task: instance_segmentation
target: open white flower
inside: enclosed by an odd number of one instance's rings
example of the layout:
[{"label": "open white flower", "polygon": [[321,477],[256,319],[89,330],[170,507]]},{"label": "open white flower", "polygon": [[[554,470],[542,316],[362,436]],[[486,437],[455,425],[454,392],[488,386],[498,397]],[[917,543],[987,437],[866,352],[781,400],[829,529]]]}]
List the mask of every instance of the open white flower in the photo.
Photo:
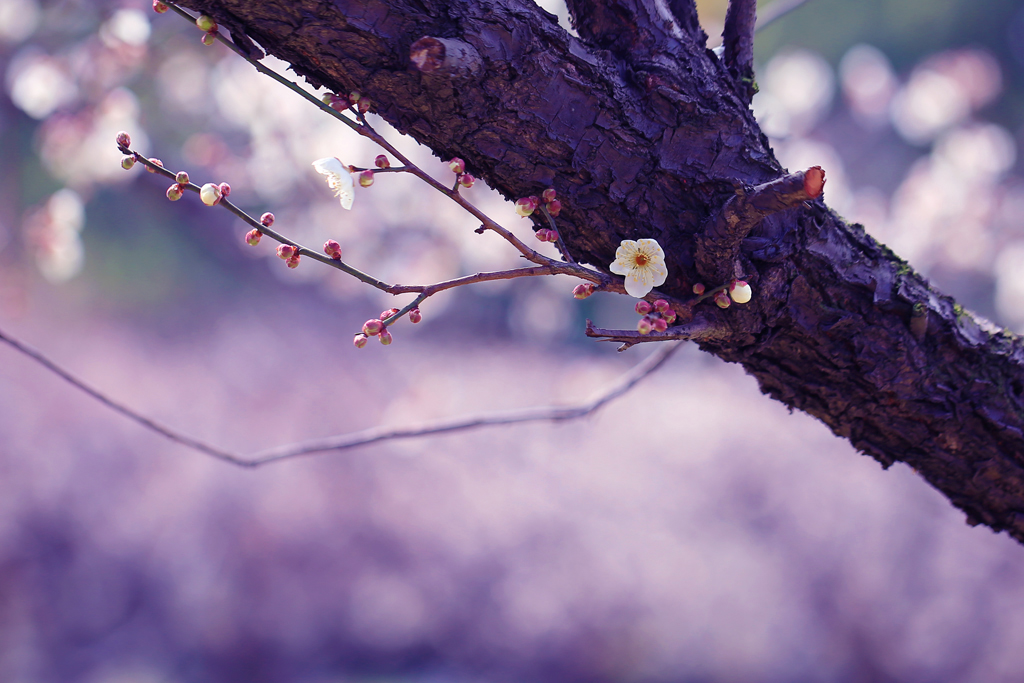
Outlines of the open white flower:
[{"label": "open white flower", "polygon": [[344,164],[335,157],[317,159],[312,165],[318,173],[325,176],[330,187],[335,192],[335,196],[339,197],[341,205],[344,209],[351,210],[355,195],[354,188],[355,184],[352,175]]},{"label": "open white flower", "polygon": [[667,276],[664,252],[656,240],[647,238],[635,241],[623,240],[616,252],[616,259],[610,266],[610,272],[625,276],[625,289],[629,295],[638,298],[644,297],[655,287],[665,283]]}]

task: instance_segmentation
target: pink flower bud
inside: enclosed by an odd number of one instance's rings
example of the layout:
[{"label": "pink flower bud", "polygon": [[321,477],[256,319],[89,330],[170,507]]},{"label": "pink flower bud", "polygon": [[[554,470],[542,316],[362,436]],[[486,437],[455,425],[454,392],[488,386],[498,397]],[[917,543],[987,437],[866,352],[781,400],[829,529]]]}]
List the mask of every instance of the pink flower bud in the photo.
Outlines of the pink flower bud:
[{"label": "pink flower bud", "polygon": [[332,239],[326,241],[324,245],[324,252],[334,260],[340,260],[341,258],[342,250],[338,242]]},{"label": "pink flower bud", "polygon": [[128,155],[122,158],[121,164],[122,168],[126,170],[130,170],[135,164],[135,160],[134,156]]},{"label": "pink flower bud", "polygon": [[543,191],[541,197],[544,203],[550,203],[556,199],[556,192],[554,188],[548,188]]},{"label": "pink flower bud", "polygon": [[222,196],[220,187],[212,183],[207,183],[202,186],[200,190],[200,198],[203,203],[208,206],[213,206],[219,203]]},{"label": "pink flower bud", "polygon": [[375,158],[375,166],[380,169],[386,169],[390,168],[390,163],[388,159],[385,155],[381,154]]},{"label": "pink flower bud", "polygon": [[369,170],[364,171],[360,172],[358,180],[360,186],[364,187],[368,187],[372,185],[374,181],[374,175],[373,171]]},{"label": "pink flower bud", "polygon": [[362,330],[363,334],[370,336],[375,336],[385,329],[381,320],[377,319],[370,319],[364,323]]},{"label": "pink flower bud", "polygon": [[246,243],[252,246],[256,246],[259,244],[262,234],[258,229],[252,229],[246,234],[245,239]]},{"label": "pink flower bud", "polygon": [[450,170],[454,173],[458,175],[464,173],[465,169],[465,162],[460,158],[456,157],[451,159],[448,163]]},{"label": "pink flower bud", "polygon": [[471,188],[475,182],[475,178],[471,174],[465,173],[459,176],[459,184],[466,188]]},{"label": "pink flower bud", "polygon": [[[156,158],[152,158],[154,159],[149,159],[150,163],[158,167],[163,167],[163,162]],[[155,173],[158,172],[147,165],[146,170],[151,173]]]},{"label": "pink flower bud", "polygon": [[152,6],[154,11],[159,14],[165,13],[170,9],[167,5],[162,2],[158,0],[153,0]]},{"label": "pink flower bud", "polygon": [[662,314],[663,319],[670,325],[675,322],[677,316],[675,312],[671,309]]},{"label": "pink flower bud", "polygon": [[270,227],[274,224],[275,218],[274,213],[267,212],[261,215],[260,222],[265,227]]},{"label": "pink flower bud", "polygon": [[223,198],[227,198],[231,192],[231,188],[229,184],[225,182],[223,182],[218,185]]},{"label": "pink flower bud", "polygon": [[668,329],[668,324],[665,319],[661,318],[657,318],[652,320],[652,329],[657,332],[664,332]]},{"label": "pink flower bud", "polygon": [[183,194],[181,185],[177,184],[172,184],[168,189],[166,193],[167,198],[171,201],[177,201],[182,198]]},{"label": "pink flower bud", "polygon": [[383,311],[379,317],[382,321],[392,317],[399,312],[399,308],[391,308]]},{"label": "pink flower bud", "polygon": [[422,314],[418,308],[414,308],[409,311],[408,316],[410,322],[414,324],[419,323],[422,319]]},{"label": "pink flower bud", "polygon": [[559,215],[561,208],[561,204],[559,200],[555,199],[547,205],[547,209],[549,213],[552,217],[556,217]]},{"label": "pink flower bud", "polygon": [[129,134],[124,131],[120,131],[116,137],[116,142],[119,147],[124,148],[130,148],[131,144],[131,140]]},{"label": "pink flower bud", "polygon": [[692,288],[693,293],[699,296],[704,294],[705,290],[705,286],[701,283],[695,283]]},{"label": "pink flower bud", "polygon": [[720,308],[725,309],[731,305],[731,301],[729,296],[723,291],[719,291],[713,296],[714,301]]},{"label": "pink flower bud", "polygon": [[357,103],[362,97],[360,93],[356,91],[352,91],[347,98],[353,103]]},{"label": "pink flower bud", "polygon": [[644,300],[639,300],[635,306],[635,310],[638,314],[642,315],[646,315],[652,311],[653,309],[652,305],[648,302]]},{"label": "pink flower bud", "polygon": [[372,105],[370,98],[362,97],[357,104],[357,108],[360,113],[364,113],[368,112]]},{"label": "pink flower bud", "polygon": [[351,103],[346,97],[335,94],[330,94],[324,97],[326,102],[332,109],[339,111],[347,110]]},{"label": "pink flower bud", "polygon": [[548,242],[548,229],[542,228],[535,231],[535,236],[539,241],[544,242]]},{"label": "pink flower bud", "polygon": [[592,283],[583,283],[576,286],[573,291],[573,294],[576,299],[582,300],[587,298],[593,294],[596,286]]},{"label": "pink flower bud", "polygon": [[300,254],[297,253],[292,256],[286,260],[286,264],[289,268],[294,269],[298,267],[301,258]]},{"label": "pink flower bud", "polygon": [[215,31],[217,28],[217,23],[213,18],[204,14],[197,17],[196,24],[202,31],[207,32]]},{"label": "pink flower bud", "polygon": [[653,322],[650,318],[645,316],[646,317],[641,318],[637,326],[637,331],[642,335],[646,335],[651,332],[653,327],[652,322]]},{"label": "pink flower bud", "polygon": [[532,200],[533,198],[528,197],[518,199],[515,204],[515,209],[517,214],[523,217],[527,217],[531,215],[537,207]]},{"label": "pink flower bud", "polygon": [[354,337],[353,343],[355,347],[360,349],[366,346],[368,342],[368,336],[364,334],[356,334]]},{"label": "pink flower bud", "polygon": [[178,184],[183,185],[188,185],[190,181],[188,173],[184,171],[181,171],[176,174],[175,179]]},{"label": "pink flower bud", "polygon": [[660,313],[664,313],[671,309],[669,302],[663,299],[659,299],[654,302],[653,306],[656,311]]},{"label": "pink flower bud", "polygon": [[281,259],[286,260],[290,259],[298,253],[298,249],[294,245],[286,244],[282,244],[277,247],[277,254]]},{"label": "pink flower bud", "polygon": [[202,34],[201,41],[203,45],[209,46],[213,44],[216,40],[217,35],[217,31],[215,30]]},{"label": "pink flower bud", "polygon": [[393,340],[392,336],[389,330],[385,328],[379,334],[379,340],[382,345],[390,345]]},{"label": "pink flower bud", "polygon": [[735,280],[730,283],[729,290],[729,295],[732,300],[739,304],[744,304],[750,301],[752,294],[752,290],[747,282],[740,280]]}]

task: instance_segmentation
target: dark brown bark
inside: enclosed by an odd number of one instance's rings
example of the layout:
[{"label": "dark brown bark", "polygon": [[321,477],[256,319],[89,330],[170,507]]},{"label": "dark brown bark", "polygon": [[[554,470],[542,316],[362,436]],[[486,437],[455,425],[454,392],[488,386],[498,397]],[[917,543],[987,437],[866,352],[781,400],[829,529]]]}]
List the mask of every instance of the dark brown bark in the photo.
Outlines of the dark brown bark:
[{"label": "dark brown bark", "polygon": [[[582,40],[568,36],[546,12],[523,0],[353,0],[274,2],[243,0],[191,0],[187,3],[242,31],[315,84],[367,93],[381,116],[443,157],[462,156],[468,169],[510,198],[536,194],[553,184],[564,204],[558,226],[573,257],[606,270],[621,239],[656,238],[666,250],[670,276],[662,290],[685,300],[700,273],[720,273],[720,257],[696,244],[711,235],[729,200],[784,175],[746,105],[745,88],[706,47],[690,1],[570,2]],[[857,225],[847,226],[818,199],[753,220],[739,246],[739,264],[756,295],[749,304],[724,310],[702,303],[690,325],[716,331],[703,337],[702,348],[746,368],[770,396],[813,415],[885,466],[905,461],[967,513],[969,523],[984,523],[1024,541],[1024,378],[1020,339],[1005,332],[986,330]],[[422,72],[410,65],[410,47],[424,37],[471,46],[483,68]]]}]

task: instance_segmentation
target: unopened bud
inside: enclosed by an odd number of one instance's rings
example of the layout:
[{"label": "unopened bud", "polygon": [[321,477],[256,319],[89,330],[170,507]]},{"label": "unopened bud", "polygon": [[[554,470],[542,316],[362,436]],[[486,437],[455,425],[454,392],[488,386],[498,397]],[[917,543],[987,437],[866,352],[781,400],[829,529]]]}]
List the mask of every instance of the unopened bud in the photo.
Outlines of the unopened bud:
[{"label": "unopened bud", "polygon": [[296,253],[291,257],[286,260],[286,264],[289,268],[294,269],[298,267],[301,258],[300,254]]},{"label": "unopened bud", "polygon": [[258,229],[252,229],[246,234],[245,239],[246,243],[252,246],[256,246],[259,244],[262,234]]},{"label": "unopened bud", "polygon": [[169,9],[168,5],[158,0],[153,0],[152,6],[154,11],[159,14],[166,13]]},{"label": "unopened bud", "polygon": [[[160,159],[154,158],[148,160],[152,165],[163,168],[163,163]],[[156,173],[156,170],[147,166],[146,170],[151,173]]]},{"label": "unopened bud", "polygon": [[284,260],[290,259],[298,253],[298,249],[296,246],[288,244],[282,244],[277,247],[277,253],[278,257]]},{"label": "unopened bud", "polygon": [[372,185],[374,181],[374,172],[370,170],[366,170],[359,173],[358,180],[360,186],[364,187],[368,187]]},{"label": "unopened bud", "polygon": [[116,137],[116,142],[119,147],[125,148],[129,148],[131,145],[131,141],[130,137],[128,133],[124,131],[120,131]]},{"label": "unopened bud", "polygon": [[535,236],[539,241],[544,242],[548,242],[548,234],[549,230],[545,228],[542,228],[535,231]]},{"label": "unopened bud", "polygon": [[225,182],[223,182],[218,185],[223,198],[227,198],[231,192],[231,188],[229,184]]},{"label": "unopened bud", "polygon": [[382,321],[378,319],[372,319],[365,322],[362,329],[363,334],[370,336],[377,336],[384,328]]},{"label": "unopened bud", "polygon": [[399,308],[392,308],[386,310],[381,313],[379,317],[381,321],[391,318],[399,312]]},{"label": "unopened bud", "polygon": [[360,113],[367,113],[373,104],[369,98],[364,97],[359,100],[357,104],[357,108]]},{"label": "unopened bud", "polygon": [[559,215],[561,208],[561,202],[556,199],[548,203],[547,208],[548,212],[552,217],[556,217]]},{"label": "unopened bud", "polygon": [[341,258],[342,250],[338,242],[332,239],[326,241],[324,245],[324,252],[334,260],[340,260]]},{"label": "unopened bud", "polygon": [[651,332],[653,327],[652,322],[653,322],[650,318],[645,316],[646,317],[641,318],[637,326],[637,331],[642,335],[646,335]]},{"label": "unopened bud", "polygon": [[379,340],[382,345],[390,345],[393,340],[392,336],[389,330],[385,328],[379,334]]},{"label": "unopened bud", "polygon": [[635,305],[635,310],[638,314],[642,315],[646,315],[652,311],[653,309],[652,305],[648,302],[644,300],[639,300]]},{"label": "unopened bud", "polygon": [[346,97],[335,94],[330,94],[325,96],[325,102],[333,109],[337,111],[344,111],[349,107],[351,103]]},{"label": "unopened bud", "polygon": [[465,162],[460,158],[456,157],[451,159],[448,163],[450,170],[454,173],[458,175],[464,173],[465,169]]},{"label": "unopened bud", "polygon": [[409,311],[408,316],[410,322],[414,324],[419,323],[422,319],[422,314],[418,308],[414,308]]},{"label": "unopened bud", "polygon": [[554,188],[548,188],[543,191],[541,196],[542,200],[546,203],[550,203],[556,199],[556,192]]},{"label": "unopened bud", "polygon": [[583,283],[576,286],[573,291],[573,294],[576,299],[582,300],[587,298],[593,294],[596,286],[592,283]]},{"label": "unopened bud", "polygon": [[659,299],[654,302],[653,306],[656,311],[660,313],[663,313],[671,309],[669,302],[663,299]]},{"label": "unopened bud", "polygon": [[467,173],[465,173],[459,176],[459,184],[466,188],[470,188],[474,185],[475,181],[475,177]]},{"label": "unopened bud", "polygon": [[742,304],[749,302],[752,296],[752,290],[747,282],[740,280],[734,280],[729,287],[729,295],[732,300],[737,303]]},{"label": "unopened bud", "polygon": [[202,186],[200,190],[200,198],[203,203],[208,206],[213,206],[220,202],[221,198],[221,190],[219,186],[212,183],[207,183]]},{"label": "unopened bud", "polygon": [[355,335],[354,338],[353,343],[355,347],[360,349],[365,347],[368,342],[368,336],[360,333]]},{"label": "unopened bud", "polygon": [[361,95],[358,91],[353,91],[349,93],[348,99],[353,103],[357,103],[361,99]]},{"label": "unopened bud", "polygon": [[184,171],[181,171],[176,174],[175,179],[178,184],[183,185],[187,185],[190,181],[188,173]]},{"label": "unopened bud", "polygon": [[204,14],[197,17],[196,24],[202,31],[207,32],[215,31],[217,28],[217,23],[212,17]]},{"label": "unopened bud", "polygon": [[668,324],[666,320],[662,318],[657,318],[652,320],[652,329],[656,332],[664,332],[668,329]]},{"label": "unopened bud", "polygon": [[527,217],[531,215],[536,208],[536,204],[534,202],[532,197],[527,197],[518,199],[515,204],[515,210],[517,214],[523,217]]},{"label": "unopened bud", "polygon": [[692,286],[693,293],[699,296],[704,294],[705,290],[705,286],[701,283],[697,283]]},{"label": "unopened bud", "polygon": [[201,41],[203,45],[209,46],[213,44],[216,40],[217,35],[217,31],[215,30],[202,34]]},{"label": "unopened bud", "polygon": [[129,155],[122,157],[121,164],[122,168],[126,170],[130,170],[135,164],[135,160],[134,156]]},{"label": "unopened bud", "polygon": [[177,201],[182,198],[183,194],[181,185],[177,184],[172,184],[168,189],[166,193],[167,198],[171,201]]},{"label": "unopened bud", "polygon": [[375,159],[375,166],[380,169],[386,169],[390,168],[390,163],[386,155],[380,154]]},{"label": "unopened bud", "polygon": [[261,215],[260,222],[265,227],[270,227],[274,224],[275,218],[274,213],[267,212]]},{"label": "unopened bud", "polygon": [[675,322],[677,316],[675,312],[670,309],[662,314],[663,319],[670,325]]},{"label": "unopened bud", "polygon": [[725,309],[731,305],[731,301],[729,296],[723,291],[719,291],[713,296],[714,301],[720,308]]}]

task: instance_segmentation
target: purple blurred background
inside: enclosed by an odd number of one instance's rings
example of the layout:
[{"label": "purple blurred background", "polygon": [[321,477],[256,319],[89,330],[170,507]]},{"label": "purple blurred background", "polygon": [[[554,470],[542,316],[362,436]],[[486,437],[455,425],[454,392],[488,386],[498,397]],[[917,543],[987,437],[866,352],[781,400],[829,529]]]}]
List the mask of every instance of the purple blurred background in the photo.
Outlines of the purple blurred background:
[{"label": "purple blurred background", "polygon": [[[1024,671],[1024,549],[1004,535],[964,525],[964,516],[902,464],[884,471],[817,422],[764,398],[743,371],[688,347],[625,398],[576,423],[515,426],[393,443],[242,470],[183,449],[137,427],[4,346],[0,364],[0,682],[108,683],[414,681],[1020,681]],[[418,327],[400,323],[391,347],[351,348],[351,334],[394,300],[313,262],[287,270],[267,244],[247,248],[241,223],[189,196],[170,205],[163,178],[120,168],[113,135],[127,129],[139,149],[200,181],[229,181],[236,201],[255,215],[272,209],[280,229],[306,243],[339,240],[347,261],[389,281],[424,282],[516,264],[507,245],[406,177],[382,176],[343,213],[309,163],[324,155],[367,166],[378,152],[223,49],[201,47],[197,29],[140,3],[0,0],[0,169],[0,325],[111,396],[200,439],[243,453],[306,438],[499,409],[581,401],[604,389],[650,350],[621,353],[582,338],[584,317],[608,328],[635,324],[629,300],[608,295],[575,302],[570,279],[495,283],[432,298]],[[1018,160],[1024,104],[1024,12],[1015,1],[815,0],[761,36],[755,110],[785,165],[823,164],[830,176],[825,198],[975,312],[1017,331],[1024,329],[1024,185]],[[467,196],[525,239],[530,228],[480,183]],[[441,179],[448,170],[409,139],[388,135]],[[709,34],[718,33],[725,2],[699,2]]]}]

